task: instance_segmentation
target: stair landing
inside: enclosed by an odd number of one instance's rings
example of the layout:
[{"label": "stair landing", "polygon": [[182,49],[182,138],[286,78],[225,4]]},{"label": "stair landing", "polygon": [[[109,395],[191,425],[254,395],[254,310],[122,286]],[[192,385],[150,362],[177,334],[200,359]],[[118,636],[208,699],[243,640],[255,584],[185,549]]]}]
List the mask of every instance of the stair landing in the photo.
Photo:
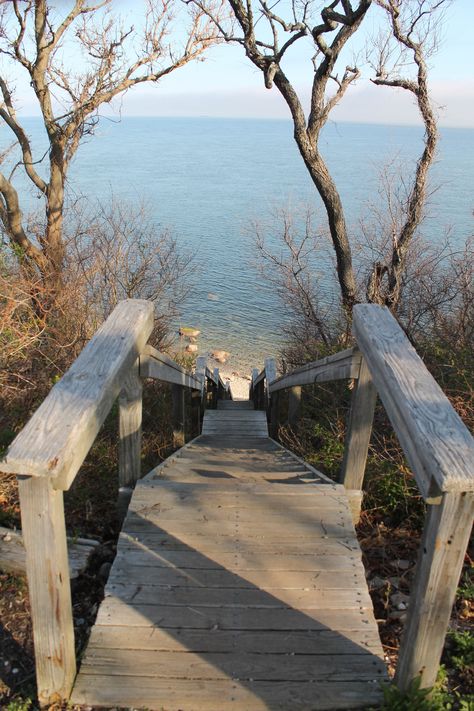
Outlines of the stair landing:
[{"label": "stair landing", "polygon": [[158,711],[256,711],[273,710],[286,711],[367,708],[381,701],[380,682],[387,679],[381,646],[345,492],[267,437],[265,416],[240,405],[206,413],[201,436],[177,452],[137,484],[120,537],[117,555],[72,695],[72,703],[96,706],[145,708]]}]

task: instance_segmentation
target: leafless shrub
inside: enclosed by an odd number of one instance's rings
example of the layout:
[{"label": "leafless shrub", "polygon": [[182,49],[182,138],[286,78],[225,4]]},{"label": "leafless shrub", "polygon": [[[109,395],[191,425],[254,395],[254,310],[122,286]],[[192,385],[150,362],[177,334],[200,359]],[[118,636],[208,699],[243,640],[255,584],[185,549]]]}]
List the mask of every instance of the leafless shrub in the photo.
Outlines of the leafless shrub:
[{"label": "leafless shrub", "polygon": [[102,321],[106,318],[119,300],[126,298],[145,298],[154,301],[156,318],[152,341],[158,348],[166,348],[170,341],[170,326],[188,292],[191,261],[191,256],[180,249],[176,239],[169,231],[158,231],[145,209],[112,200],[109,204],[74,211],[68,214],[68,229],[63,288],[54,301],[54,319],[44,309],[36,310],[31,294],[36,293],[43,306],[46,302],[41,290],[45,288],[42,278],[34,279],[24,271],[8,245],[4,245],[0,254],[0,384],[4,421],[16,420],[7,407],[13,405],[26,418],[31,407],[46,394],[55,379],[64,373]]}]

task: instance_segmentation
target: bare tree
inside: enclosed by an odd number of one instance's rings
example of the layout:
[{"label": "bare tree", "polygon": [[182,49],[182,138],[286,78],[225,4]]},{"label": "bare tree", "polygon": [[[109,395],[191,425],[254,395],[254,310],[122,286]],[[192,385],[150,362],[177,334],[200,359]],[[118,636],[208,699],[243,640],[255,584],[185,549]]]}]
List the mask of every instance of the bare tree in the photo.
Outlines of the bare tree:
[{"label": "bare tree", "polygon": [[[349,319],[354,302],[363,297],[358,290],[352,255],[353,244],[349,238],[341,199],[336,185],[320,153],[319,138],[331,112],[360,74],[356,61],[343,69],[339,69],[348,42],[359,29],[372,4],[381,7],[389,21],[375,42],[375,52],[370,53],[370,63],[374,70],[373,82],[378,85],[402,88],[414,94],[426,131],[424,147],[407,201],[403,206],[404,217],[400,224],[400,230],[393,234],[390,253],[382,260],[375,263],[366,279],[366,299],[384,304],[395,310],[401,297],[400,286],[409,246],[423,218],[426,196],[428,170],[435,156],[437,133],[436,121],[428,90],[427,59],[437,47],[437,26],[442,16],[440,12],[451,0],[373,0],[335,0],[319,4],[319,11],[315,12],[314,3],[292,0],[286,19],[275,12],[276,5],[263,0],[227,0],[234,18],[227,24],[215,17],[205,0],[187,0],[195,3],[213,19],[225,41],[238,43],[243,47],[247,56],[263,74],[266,88],[276,87],[289,107],[294,127],[294,137],[307,169],[324,203],[336,259],[337,275],[344,308]],[[312,78],[309,115],[305,115],[302,99],[283,68],[284,61],[296,42],[313,43]],[[410,66],[415,68],[415,77],[401,77],[400,71],[408,71]],[[335,92],[328,93],[332,85]]]},{"label": "bare tree", "polygon": [[[216,29],[206,15],[195,6],[187,9],[188,26],[182,44],[170,42],[169,37],[173,30],[176,0],[148,0],[141,5],[143,25],[140,30],[125,26],[113,13],[111,0],[103,0],[90,5],[84,0],[54,4],[48,0],[13,0],[2,5],[0,11],[0,55],[3,67],[0,77],[0,119],[11,131],[20,148],[21,159],[10,176],[0,172],[0,219],[5,232],[25,268],[35,275],[40,275],[43,287],[47,287],[52,295],[60,289],[65,255],[63,223],[66,178],[69,166],[83,137],[92,134],[98,119],[98,109],[132,87],[145,82],[157,82],[164,76],[201,55],[216,39]],[[12,68],[26,72],[40,110],[49,145],[46,156],[35,155],[30,139],[17,113],[12,85],[7,74]],[[20,197],[14,185],[13,174],[17,168],[22,168],[44,201],[44,224],[33,232],[28,229],[23,216]],[[65,56],[79,52],[86,58],[86,68],[80,73],[66,63]],[[183,34],[182,20],[178,26],[179,34]]]},{"label": "bare tree", "polygon": [[[357,66],[345,66],[341,76],[336,66],[347,43],[360,26],[373,0],[334,0],[323,7],[319,13],[313,13],[313,2],[292,0],[287,20],[274,12],[276,4],[261,0],[255,3],[238,0],[228,0],[235,20],[226,25],[217,18],[205,0],[189,0],[206,12],[216,23],[225,41],[239,43],[244,49],[247,56],[263,74],[266,89],[275,85],[288,106],[293,120],[295,140],[310,176],[324,203],[336,258],[338,278],[344,307],[350,313],[356,298],[356,289],[351,252],[341,198],[319,149],[319,138],[332,110],[341,99],[350,85],[358,78],[360,73]],[[313,74],[309,113],[306,117],[301,98],[285,72],[283,65],[289,51],[300,40],[311,41],[313,45],[312,70]],[[329,85],[336,87],[334,93],[328,96]]]},{"label": "bare tree", "polygon": [[[442,12],[451,0],[375,0],[388,16],[390,26],[387,33],[381,33],[375,44],[376,63],[372,63],[375,73],[374,84],[381,86],[400,88],[413,94],[425,129],[424,149],[417,163],[414,178],[402,208],[403,217],[399,229],[393,232],[391,249],[385,260],[375,263],[367,285],[367,300],[385,304],[393,310],[397,308],[401,298],[402,275],[405,269],[411,243],[423,219],[427,193],[428,172],[435,156],[438,136],[437,123],[428,88],[428,71],[427,60],[437,48],[438,34],[437,30],[442,17]],[[405,75],[411,66],[415,68],[414,77]]]}]

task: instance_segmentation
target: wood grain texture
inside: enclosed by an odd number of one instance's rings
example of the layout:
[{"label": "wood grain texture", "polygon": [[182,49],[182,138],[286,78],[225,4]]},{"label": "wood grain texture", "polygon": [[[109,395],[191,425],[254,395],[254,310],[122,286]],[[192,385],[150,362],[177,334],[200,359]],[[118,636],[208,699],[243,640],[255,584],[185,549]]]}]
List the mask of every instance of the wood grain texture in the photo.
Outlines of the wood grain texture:
[{"label": "wood grain texture", "polygon": [[23,536],[26,552],[26,563],[34,642],[38,697],[41,705],[51,704],[60,699],[68,698],[75,676],[76,668],[70,584],[63,502],[63,492],[53,489],[51,479],[39,477],[19,477],[19,490]]},{"label": "wood grain texture", "polygon": [[[8,529],[4,527],[0,527],[0,568],[10,572],[22,574],[26,573],[26,554],[21,532]],[[98,544],[96,541],[87,541],[82,539],[80,540],[68,540],[68,549],[69,571],[70,578],[74,579],[86,568],[90,554]]]},{"label": "wood grain texture", "polygon": [[[283,711],[356,708],[381,697],[377,681],[386,678],[383,656],[344,487],[315,477],[314,472],[269,438],[256,438],[201,435],[137,484],[118,544],[117,554],[72,698],[74,702],[113,706],[117,697],[116,682],[121,686],[120,704],[192,711],[196,709],[277,709]],[[237,408],[205,412],[205,420],[227,427],[250,415],[256,423],[265,414]],[[288,468],[300,482],[281,483]],[[226,474],[223,478],[204,478],[202,473]]]},{"label": "wood grain texture", "polygon": [[351,406],[346,431],[343,460],[339,480],[348,490],[362,490],[369,445],[375,408],[377,393],[372,381],[372,378],[365,359],[361,358],[358,376],[354,386],[351,402]]},{"label": "wood grain texture", "polygon": [[133,485],[141,476],[141,451],[143,383],[139,373],[139,363],[138,359],[124,378],[119,398],[119,488]]},{"label": "wood grain texture", "polygon": [[413,584],[408,611],[408,617],[401,646],[396,674],[396,683],[403,690],[407,689],[413,679],[421,675],[421,687],[431,687],[435,683],[442,651],[465,555],[472,528],[474,509],[474,497],[472,493],[462,494],[452,492],[444,494],[442,504],[428,507],[428,514],[418,557],[416,576]]},{"label": "wood grain texture", "polygon": [[118,707],[138,707],[152,710],[181,711],[269,711],[275,710],[308,711],[341,711],[345,709],[358,709],[379,704],[383,698],[378,683],[357,681],[343,682],[320,681],[295,683],[279,679],[261,682],[234,678],[209,680],[159,679],[145,676],[137,677],[128,676],[116,677],[80,674],[71,702]]},{"label": "wood grain texture", "polygon": [[383,306],[360,304],[354,308],[353,330],[359,347],[367,361],[375,385],[398,437],[424,497],[428,498],[433,492],[433,483],[441,491],[474,491],[474,440],[471,435],[389,311]]},{"label": "wood grain texture", "polygon": [[140,358],[140,374],[142,378],[150,378],[169,383],[193,389],[200,390],[202,385],[200,380],[165,354],[158,351],[148,344]]},{"label": "wood grain texture", "polygon": [[9,448],[0,466],[1,471],[52,478],[57,488],[68,489],[74,478],[120,390],[125,376],[142,351],[153,327],[153,306],[150,302],[138,300],[126,300],[117,306],[64,376],[52,389],[49,394]]},{"label": "wood grain texture", "polygon": [[356,378],[359,370],[360,355],[351,348],[326,357],[317,361],[306,364],[294,370],[290,373],[275,379],[269,386],[270,393],[274,393],[287,388],[341,379]]}]

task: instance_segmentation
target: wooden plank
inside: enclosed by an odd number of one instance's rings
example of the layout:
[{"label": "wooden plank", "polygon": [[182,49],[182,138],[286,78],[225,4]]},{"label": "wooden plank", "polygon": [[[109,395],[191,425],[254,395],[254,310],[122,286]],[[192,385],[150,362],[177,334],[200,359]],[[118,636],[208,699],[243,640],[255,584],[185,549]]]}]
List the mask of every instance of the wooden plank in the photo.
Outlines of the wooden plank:
[{"label": "wooden plank", "polygon": [[470,494],[446,493],[440,506],[428,506],[428,513],[418,558],[416,575],[411,591],[407,622],[402,642],[396,674],[396,683],[403,690],[407,689],[414,678],[421,676],[421,687],[431,687],[435,683],[442,651],[465,555],[471,532],[474,510],[474,496]]},{"label": "wooden plank", "polygon": [[130,674],[131,669],[138,668],[141,676],[165,679],[194,678],[194,680],[237,679],[241,682],[247,681],[283,680],[304,682],[330,679],[333,682],[372,680],[385,680],[386,673],[383,661],[377,657],[369,658],[367,654],[323,655],[286,655],[282,660],[282,655],[269,653],[261,654],[226,654],[211,652],[202,652],[191,656],[189,653],[163,652],[156,654],[141,650],[115,649],[94,649],[87,652],[82,664],[82,672],[88,675],[119,676]]},{"label": "wooden plank", "polygon": [[346,431],[343,460],[339,480],[348,490],[362,490],[369,445],[377,396],[377,392],[373,384],[371,375],[365,359],[360,358],[360,368],[352,396],[351,405]]},{"label": "wooden plank", "polygon": [[151,605],[133,606],[117,598],[109,598],[104,600],[98,612],[97,623],[102,625],[115,624],[120,620],[121,625],[132,628],[149,624],[171,629],[180,628],[206,629],[249,630],[318,630],[331,629],[342,633],[348,630],[364,630],[373,620],[373,614],[365,609],[339,610],[320,608],[316,610],[284,608],[271,609],[263,608],[237,608],[207,607]]},{"label": "wooden plank", "polygon": [[307,711],[312,708],[321,711],[339,711],[373,705],[382,702],[382,693],[377,683],[356,681],[346,682],[317,681],[297,683],[275,680],[268,682],[241,682],[237,679],[209,681],[205,680],[159,679],[150,677],[130,676],[116,677],[81,674],[75,687],[71,702],[94,705],[156,709],[158,704],[167,711],[234,711],[239,708],[248,711],[268,711],[274,709],[293,711]]},{"label": "wooden plank", "polygon": [[192,389],[201,390],[201,381],[181,366],[164,354],[148,345],[140,358],[140,374],[142,378],[150,378]]},{"label": "wooden plank", "polygon": [[108,584],[105,597],[111,596],[138,607],[142,605],[157,604],[168,606],[183,606],[232,608],[236,607],[262,609],[283,609],[292,608],[317,609],[321,608],[346,610],[366,608],[371,609],[372,605],[367,589],[326,590],[314,587],[303,590],[273,588],[271,594],[267,590],[232,588],[221,589],[194,587],[175,587],[171,590],[164,585],[154,585],[144,584],[140,580],[127,584]]},{"label": "wooden plank", "polygon": [[275,379],[269,387],[270,394],[272,394],[284,389],[327,381],[343,379],[356,378],[359,370],[360,355],[351,348],[326,357],[317,361],[306,364],[288,374]]},{"label": "wooden plank", "polygon": [[360,566],[360,557],[354,551],[345,549],[341,544],[341,552],[325,554],[323,550],[317,553],[296,555],[275,554],[271,555],[260,556],[256,550],[229,552],[215,552],[212,556],[192,550],[165,550],[153,551],[149,549],[134,549],[133,554],[128,550],[119,549],[116,557],[117,565],[123,567],[128,563],[133,563],[134,567],[142,566],[147,567],[155,564],[156,568],[173,566],[191,569],[219,569],[232,570],[239,573],[252,570],[309,572],[346,570]]},{"label": "wooden plank", "polygon": [[[22,536],[21,532],[0,527],[0,568],[7,571],[22,574],[26,574],[26,555]],[[69,574],[71,579],[75,578],[86,568],[90,554],[100,544],[95,541],[82,539],[78,540],[74,540],[68,539],[68,550]]]},{"label": "wooden plank", "polygon": [[217,568],[213,569],[195,569],[164,567],[155,567],[153,563],[149,566],[135,566],[130,558],[125,558],[123,563],[118,563],[113,566],[109,579],[109,584],[120,584],[125,580],[139,581],[143,580],[152,585],[184,586],[226,589],[239,588],[250,589],[257,587],[268,591],[277,590],[296,590],[314,586],[320,589],[336,590],[355,587],[360,589],[365,583],[365,578],[362,566],[353,567],[350,561],[346,569],[338,570],[336,575],[331,571],[292,571],[291,575],[287,575],[287,571],[248,570],[243,574]]},{"label": "wooden plank", "polygon": [[131,635],[123,626],[110,626],[94,625],[88,647],[93,649],[108,648],[118,648],[136,650],[165,651],[184,651],[233,652],[237,649],[242,653],[267,653],[270,649],[273,653],[288,654],[310,654],[314,655],[337,654],[351,654],[383,656],[380,640],[376,631],[346,631],[343,635],[333,630],[315,630],[275,631],[262,630],[258,631],[206,630],[179,629],[170,634],[169,630],[163,630],[158,627],[147,626],[134,628]]},{"label": "wooden plank", "polygon": [[[278,543],[256,533],[254,537],[245,535],[240,535],[238,531],[234,536],[221,536],[217,539],[211,540],[204,536],[195,535],[191,537],[184,537],[188,542],[169,534],[137,534],[138,541],[131,538],[122,540],[120,548],[124,556],[129,555],[131,558],[137,549],[143,550],[178,551],[194,550],[204,556],[214,557],[226,553],[237,553],[242,552],[252,546],[255,555],[261,559],[267,556],[283,555],[297,557],[303,555],[307,556],[321,551],[323,544],[319,539],[313,544],[310,538],[291,539],[279,548]],[[348,552],[357,555],[359,549],[355,538],[330,538],[324,539],[324,555],[347,555]]]},{"label": "wooden plank", "polygon": [[138,359],[125,377],[119,397],[119,488],[128,487],[134,484],[141,476],[141,455],[142,395],[143,387],[139,372],[139,363]]},{"label": "wooden plank", "polygon": [[68,698],[76,673],[74,635],[63,501],[63,492],[53,489],[51,479],[35,477],[18,477],[23,537],[26,551],[26,563],[33,632],[38,698],[41,705],[51,704],[60,699]]},{"label": "wooden plank", "polygon": [[474,440],[437,383],[431,375],[388,309],[375,305],[359,304],[354,309],[353,329],[359,347],[367,361],[376,387],[398,437],[424,497],[428,498],[432,493],[433,479],[440,491],[474,491]]},{"label": "wooden plank", "polygon": [[68,489],[81,465],[122,386],[123,380],[142,350],[153,328],[154,316],[153,304],[140,300],[128,300],[120,303],[90,341],[65,375],[52,389],[49,394],[9,448],[0,466],[0,470],[7,472],[53,478],[56,488]]}]

